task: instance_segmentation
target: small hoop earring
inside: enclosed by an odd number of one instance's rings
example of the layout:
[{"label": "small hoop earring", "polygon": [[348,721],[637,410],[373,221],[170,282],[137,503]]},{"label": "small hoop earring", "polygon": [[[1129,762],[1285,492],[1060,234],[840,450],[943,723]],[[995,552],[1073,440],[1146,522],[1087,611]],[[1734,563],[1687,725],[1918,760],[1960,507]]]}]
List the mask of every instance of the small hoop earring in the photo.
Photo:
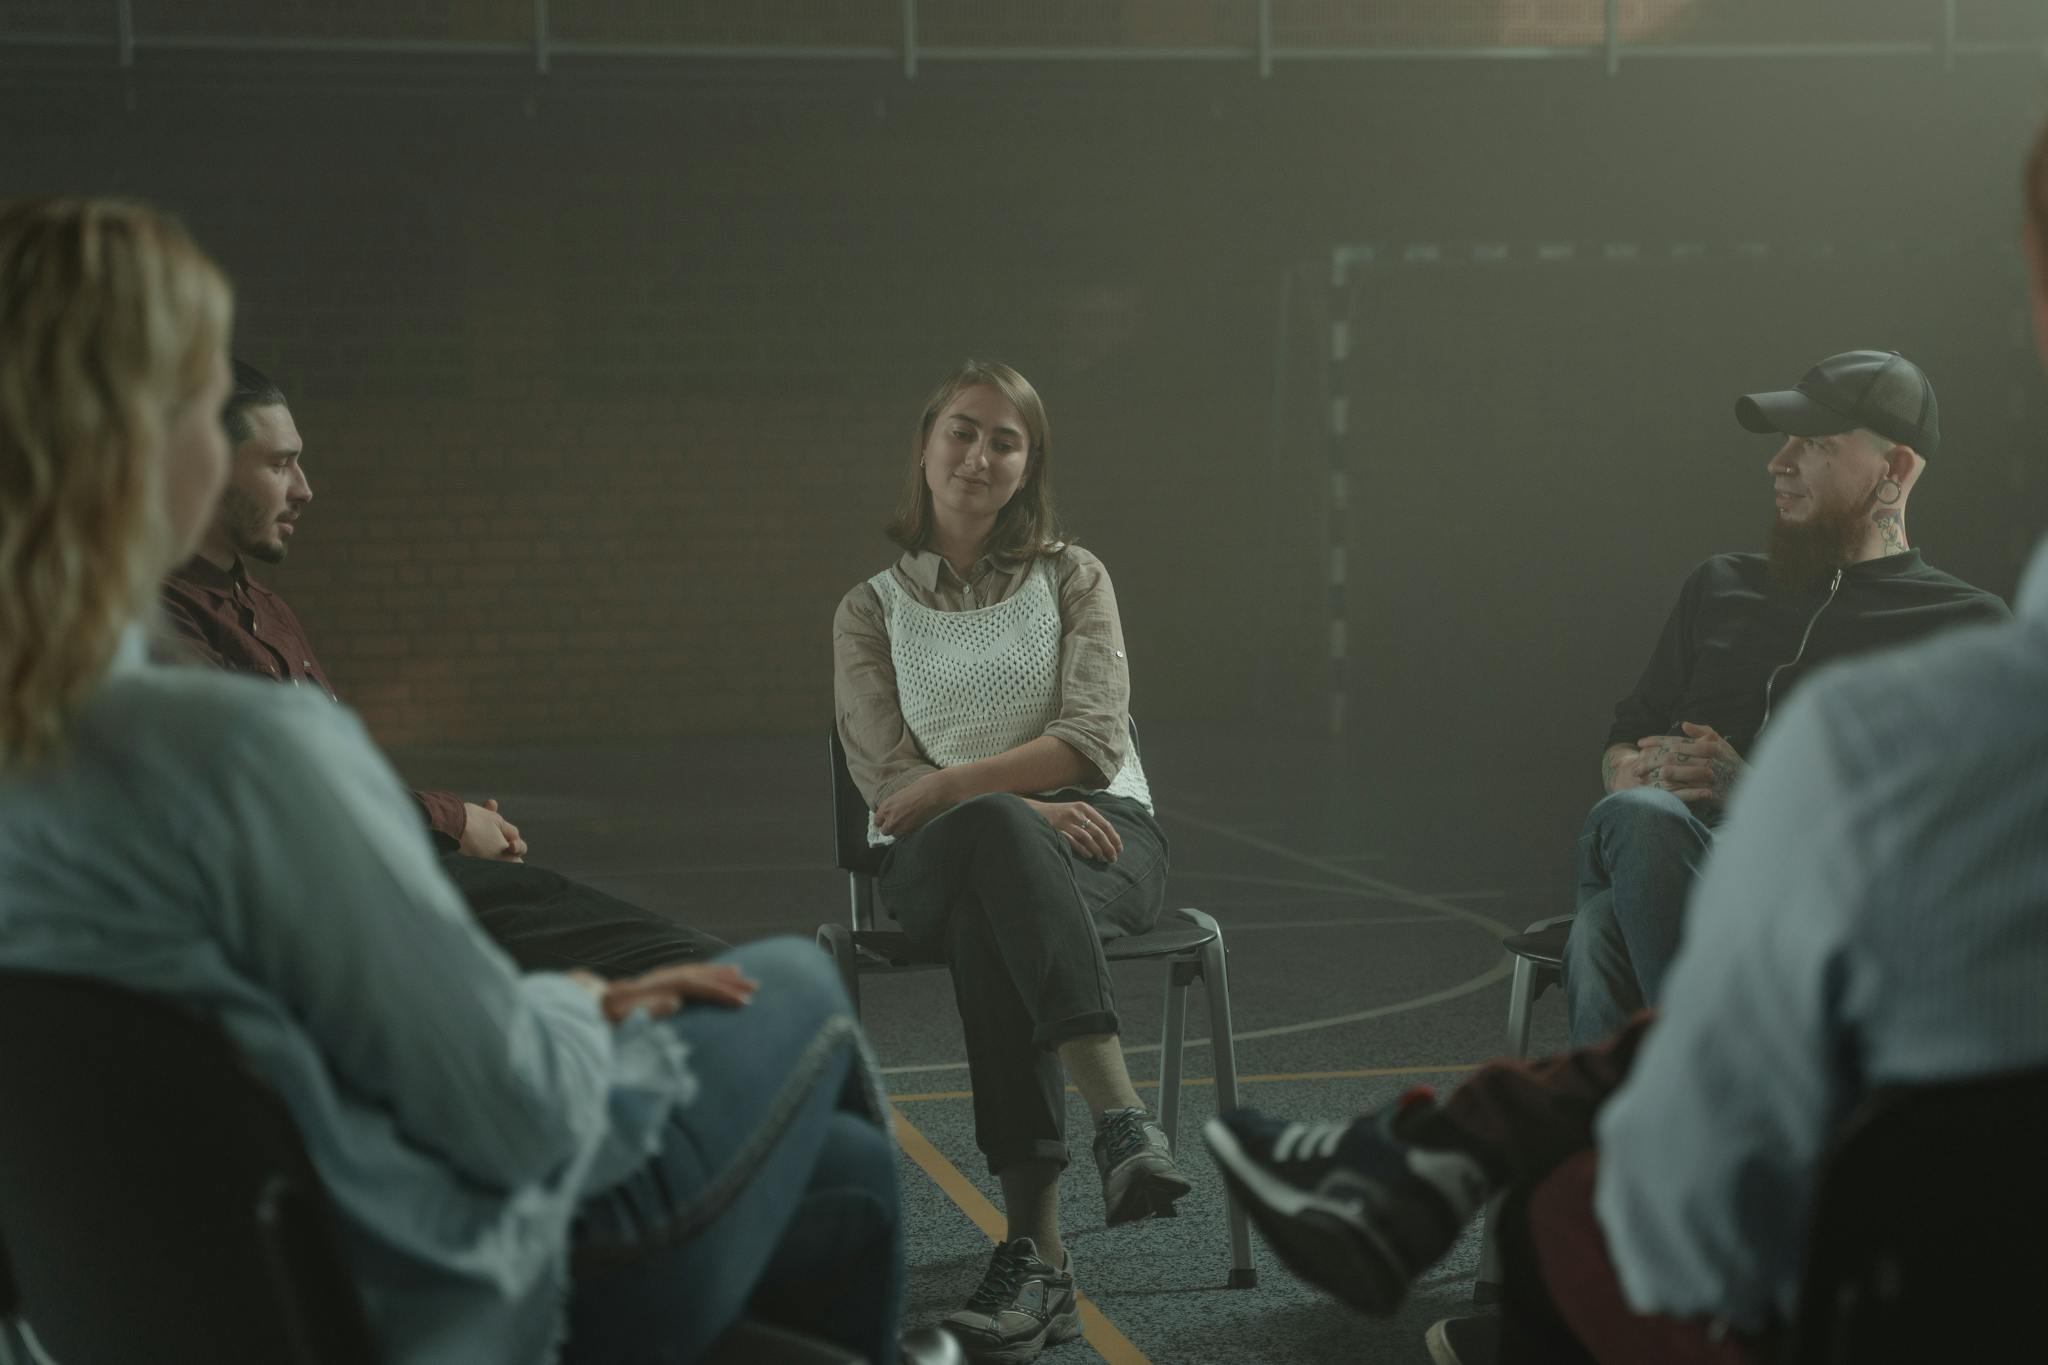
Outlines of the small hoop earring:
[{"label": "small hoop earring", "polygon": [[919,464],[919,469],[924,469],[926,465],[925,457],[920,457]]},{"label": "small hoop earring", "polygon": [[[1902,496],[1902,488],[1898,482],[1889,478],[1881,480],[1875,491],[1877,501],[1881,504],[1887,506],[1897,505]],[[1888,487],[1890,491],[1889,497],[1884,492]]]}]

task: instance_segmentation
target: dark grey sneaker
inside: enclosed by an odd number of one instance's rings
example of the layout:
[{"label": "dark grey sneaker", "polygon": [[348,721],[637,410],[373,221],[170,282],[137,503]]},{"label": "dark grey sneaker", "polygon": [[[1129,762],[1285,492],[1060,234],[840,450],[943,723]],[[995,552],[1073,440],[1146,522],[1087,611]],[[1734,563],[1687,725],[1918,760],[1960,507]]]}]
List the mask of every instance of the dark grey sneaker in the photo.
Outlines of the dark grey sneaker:
[{"label": "dark grey sneaker", "polygon": [[1192,1185],[1176,1168],[1164,1130],[1142,1109],[1108,1110],[1099,1121],[1093,1145],[1094,1158],[1102,1180],[1107,1225],[1114,1226],[1154,1216],[1176,1216],[1174,1202],[1189,1193]]},{"label": "dark grey sneaker", "polygon": [[1496,1365],[1500,1358],[1501,1318],[1496,1312],[1439,1320],[1428,1329],[1425,1340],[1433,1365]]},{"label": "dark grey sneaker", "polygon": [[1400,1109],[1392,1107],[1347,1123],[1292,1123],[1243,1108],[1220,1115],[1205,1125],[1205,1138],[1229,1186],[1281,1258],[1297,1274],[1365,1312],[1383,1314],[1394,1312],[1413,1278],[1442,1256],[1489,1193],[1487,1178],[1477,1162],[1463,1153],[1414,1145],[1395,1133]]},{"label": "dark grey sneaker", "polygon": [[1070,1252],[1065,1269],[1055,1267],[1040,1258],[1032,1238],[1020,1238],[997,1245],[987,1272],[965,1306],[943,1320],[971,1361],[1018,1365],[1034,1360],[1044,1348],[1082,1335]]}]

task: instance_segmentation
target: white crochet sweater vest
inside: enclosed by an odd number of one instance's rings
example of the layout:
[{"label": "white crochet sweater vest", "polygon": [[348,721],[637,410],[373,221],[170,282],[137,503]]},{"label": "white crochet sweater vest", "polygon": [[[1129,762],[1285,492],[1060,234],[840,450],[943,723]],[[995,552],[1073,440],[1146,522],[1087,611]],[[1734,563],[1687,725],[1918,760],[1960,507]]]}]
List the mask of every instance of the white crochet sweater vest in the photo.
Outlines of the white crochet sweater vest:
[{"label": "white crochet sweater vest", "polygon": [[[953,767],[995,756],[1040,736],[1060,712],[1059,653],[1063,629],[1051,560],[1041,559],[1039,569],[1006,601],[984,608],[945,612],[917,602],[886,569],[869,580],[882,605],[890,640],[900,709],[908,729],[923,754],[937,767]],[[1132,749],[1106,789],[1109,794],[1133,799],[1152,811],[1151,796],[1138,755]],[[869,821],[870,844],[892,843]]]}]

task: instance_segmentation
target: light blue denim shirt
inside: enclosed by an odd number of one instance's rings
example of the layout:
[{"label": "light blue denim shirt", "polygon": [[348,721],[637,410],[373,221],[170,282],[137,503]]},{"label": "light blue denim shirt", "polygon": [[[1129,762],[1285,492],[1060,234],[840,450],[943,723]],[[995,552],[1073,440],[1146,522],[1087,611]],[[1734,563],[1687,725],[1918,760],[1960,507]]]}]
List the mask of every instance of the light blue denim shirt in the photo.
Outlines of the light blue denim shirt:
[{"label": "light blue denim shirt", "polygon": [[612,1029],[587,992],[560,974],[522,975],[479,931],[439,868],[402,786],[350,713],[319,694],[204,669],[149,666],[136,630],[54,762],[0,776],[0,964],[86,975],[182,1002],[218,1021],[288,1105],[341,1216],[345,1247],[385,1359],[399,1365],[537,1364],[554,1359],[563,1327],[567,1230],[579,1200],[624,1178],[650,1155],[667,1114],[695,1091],[682,1041],[641,1014]]},{"label": "light blue denim shirt", "polygon": [[2023,581],[2015,622],[1962,630],[1825,671],[1800,690],[1761,745],[1697,885],[1660,1016],[1624,1085],[1601,1114],[1595,1207],[1629,1304],[1639,1311],[1717,1317],[1751,1331],[1773,1316],[1793,1321],[1817,1173],[1838,1127],[1872,1088],[2048,1065],[2048,743],[2048,543],[2043,543]]}]

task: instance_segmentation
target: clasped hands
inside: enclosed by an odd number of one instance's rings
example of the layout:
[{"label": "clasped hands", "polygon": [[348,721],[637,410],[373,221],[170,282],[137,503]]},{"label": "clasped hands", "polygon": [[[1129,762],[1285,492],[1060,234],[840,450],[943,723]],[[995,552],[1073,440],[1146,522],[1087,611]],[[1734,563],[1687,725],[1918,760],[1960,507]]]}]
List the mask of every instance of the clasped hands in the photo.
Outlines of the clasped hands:
[{"label": "clasped hands", "polygon": [[500,815],[496,799],[488,799],[481,805],[464,802],[465,826],[459,841],[459,851],[469,857],[522,863],[527,846],[517,827]]},{"label": "clasped hands", "polygon": [[[939,769],[924,775],[882,801],[874,812],[874,824],[879,833],[899,838],[908,835],[975,793],[963,790],[956,770]],[[1046,801],[1025,797],[1025,802],[1057,830],[1080,856],[1093,861],[1113,862],[1122,850],[1122,839],[1106,816],[1086,801]]]},{"label": "clasped hands", "polygon": [[1616,790],[1628,786],[1663,788],[1687,803],[1706,801],[1726,803],[1747,764],[1733,746],[1709,726],[1682,722],[1683,736],[1665,735],[1645,737],[1637,742],[1638,756],[1616,768]]},{"label": "clasped hands", "polygon": [[608,1021],[616,1025],[637,1008],[644,1008],[650,1016],[658,1018],[676,1013],[690,1000],[735,1007],[748,1005],[759,983],[745,976],[736,965],[716,963],[686,963],[656,969],[630,978],[608,980],[583,969],[564,973],[594,997]]}]

